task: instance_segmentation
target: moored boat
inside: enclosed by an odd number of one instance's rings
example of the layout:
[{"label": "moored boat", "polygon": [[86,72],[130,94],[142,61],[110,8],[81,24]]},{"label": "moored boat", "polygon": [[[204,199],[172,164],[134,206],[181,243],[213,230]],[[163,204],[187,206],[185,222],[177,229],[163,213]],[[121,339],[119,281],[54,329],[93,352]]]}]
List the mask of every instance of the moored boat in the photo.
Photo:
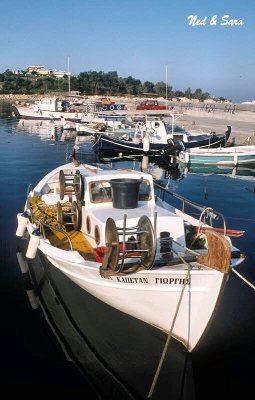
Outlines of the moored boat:
[{"label": "moored boat", "polygon": [[[143,124],[137,125],[138,127],[133,134],[128,137],[122,138],[110,137],[104,133],[100,134],[95,138],[94,151],[97,153],[114,155],[119,153],[126,154],[140,154],[157,155],[162,152],[169,152],[175,154],[176,151],[180,151],[188,148],[199,147],[213,147],[226,146],[228,140],[231,132],[231,128],[229,125],[226,132],[222,134],[210,133],[199,133],[199,134],[190,132],[178,133],[167,130],[165,122],[161,120],[148,120]],[[175,147],[169,146],[169,140],[173,140]]]},{"label": "moored boat", "polygon": [[255,146],[251,145],[245,146],[233,146],[233,147],[200,149],[188,149],[179,153],[177,157],[179,161],[189,165],[207,165],[238,166],[242,166],[255,164]]},{"label": "moored boat", "polygon": [[[29,242],[26,254],[30,264],[39,255],[41,266],[60,272],[84,292],[84,296],[92,296],[101,310],[106,313],[109,307],[125,316],[125,323],[126,334],[132,335],[128,321],[138,321],[145,330],[147,326],[155,330],[154,341],[162,334],[166,337],[173,337],[182,343],[189,352],[193,351],[207,330],[217,309],[230,269],[243,261],[242,253],[233,246],[222,215],[217,215],[223,223],[222,235],[209,225],[210,220],[216,218],[217,213],[210,208],[192,204],[201,214],[199,220],[184,212],[184,208],[192,203],[175,195],[183,204],[182,211],[168,203],[173,194],[156,184],[150,174],[131,170],[107,170],[75,162],[60,166],[43,177],[29,193],[23,214],[18,214],[17,236],[27,238]],[[121,346],[114,350],[120,354],[125,348],[123,341]],[[127,351],[135,352],[136,340],[133,344]],[[112,330],[116,329],[116,336],[119,331],[112,324]],[[90,302],[86,302],[86,307],[90,309]],[[136,364],[136,372],[140,368]],[[143,328],[139,333],[143,335]]]},{"label": "moored boat", "polygon": [[77,110],[71,108],[71,104],[66,101],[62,101],[57,98],[44,97],[37,101],[33,104],[29,104],[26,106],[22,106],[17,104],[13,105],[14,113],[19,117],[23,119],[28,119],[51,120],[64,120],[68,121],[79,122],[82,118],[85,112]]}]

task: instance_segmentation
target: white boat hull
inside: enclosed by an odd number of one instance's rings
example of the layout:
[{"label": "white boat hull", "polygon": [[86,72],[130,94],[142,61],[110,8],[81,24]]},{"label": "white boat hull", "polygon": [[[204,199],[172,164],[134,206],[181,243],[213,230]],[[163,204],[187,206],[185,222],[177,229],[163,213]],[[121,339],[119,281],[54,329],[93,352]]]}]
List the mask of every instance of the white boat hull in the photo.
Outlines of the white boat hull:
[{"label": "white boat hull", "polygon": [[[183,271],[163,267],[159,269],[142,271],[124,276],[113,276],[106,278],[100,275],[99,268],[101,264],[82,260],[76,252],[69,252],[60,250],[56,258],[56,251],[47,243],[41,240],[39,248],[47,257],[51,264],[67,276],[80,287],[103,302],[129,315],[167,332],[172,329],[172,336],[183,343],[190,352],[194,349],[207,327],[216,308],[218,299],[225,282],[225,275],[213,269],[199,269],[195,267],[188,277],[187,268],[183,265]],[[186,285],[182,296],[182,290],[186,281]],[[179,310],[177,305],[181,299]],[[177,314],[174,325],[175,314]]]},{"label": "white boat hull", "polygon": [[255,164],[255,146],[249,145],[251,146],[240,146],[224,148],[206,149],[191,149],[186,151],[179,154],[178,158],[181,162],[193,165],[216,165],[229,166],[248,165]]},{"label": "white boat hull", "polygon": [[76,122],[82,121],[81,120],[84,115],[84,112],[77,112],[59,111],[37,110],[32,109],[34,108],[27,107],[15,106],[16,110],[16,112],[20,118],[25,119],[51,120],[64,120]]},{"label": "white boat hull", "polygon": [[[30,217],[26,227],[30,240],[38,231],[38,217],[42,225],[46,224],[32,209],[44,212],[52,219],[53,211],[52,206],[57,213],[56,226],[45,225],[53,231],[61,229],[58,236],[51,237],[45,229],[38,242],[33,248],[32,256],[26,255],[33,260],[37,248],[53,266],[64,274],[79,287],[102,302],[136,319],[152,326],[172,336],[184,344],[189,352],[195,348],[206,330],[216,310],[230,267],[242,261],[241,257],[232,255],[232,251],[239,250],[232,246],[230,238],[207,231],[208,247],[198,247],[198,251],[189,250],[186,246],[193,237],[188,239],[188,230],[193,235],[191,227],[202,229],[197,219],[174,207],[155,196],[152,176],[141,172],[128,170],[104,170],[84,164],[78,165],[70,163],[59,167],[45,175],[30,194],[26,206]],[[72,207],[62,213],[61,201],[68,209],[68,201],[72,195],[78,200],[83,197],[79,208],[76,201],[71,202]],[[73,229],[69,232],[70,219],[65,226],[64,213],[71,215]],[[138,186],[142,188],[134,202],[129,202]],[[211,209],[202,208],[202,214],[209,210],[211,219],[214,215]],[[182,258],[194,260],[190,264]],[[112,191],[107,190],[110,181]],[[22,223],[18,214],[18,224]],[[64,233],[65,240],[60,239]],[[67,232],[63,230],[67,225]],[[194,205],[200,210],[200,206]]]}]

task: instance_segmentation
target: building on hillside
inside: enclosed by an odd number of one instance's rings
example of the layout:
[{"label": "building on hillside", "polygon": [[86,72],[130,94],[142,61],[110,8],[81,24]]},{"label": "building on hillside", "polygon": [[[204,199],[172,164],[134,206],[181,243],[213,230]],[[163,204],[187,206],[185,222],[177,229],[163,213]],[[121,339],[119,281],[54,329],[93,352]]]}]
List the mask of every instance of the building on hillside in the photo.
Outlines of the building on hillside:
[{"label": "building on hillside", "polygon": [[58,78],[63,78],[64,76],[70,74],[64,71],[48,69],[43,66],[39,65],[32,65],[27,67],[27,73],[30,74],[35,73],[39,76],[50,76]]},{"label": "building on hillside", "polygon": [[57,78],[62,78],[66,75],[67,75],[69,74],[64,71],[57,70],[53,70],[51,74],[53,76]]},{"label": "building on hillside", "polygon": [[52,72],[52,70],[48,69],[47,70],[44,66],[38,65],[27,66],[27,72],[28,74],[32,74],[34,71],[37,75],[44,76],[50,76]]}]

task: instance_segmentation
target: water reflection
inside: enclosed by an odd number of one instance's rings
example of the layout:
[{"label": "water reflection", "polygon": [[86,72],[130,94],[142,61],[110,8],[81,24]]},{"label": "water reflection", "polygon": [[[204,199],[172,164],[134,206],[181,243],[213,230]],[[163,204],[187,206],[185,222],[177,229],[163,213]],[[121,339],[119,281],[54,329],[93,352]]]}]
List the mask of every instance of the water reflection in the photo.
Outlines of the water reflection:
[{"label": "water reflection", "polygon": [[251,179],[255,177],[255,168],[241,167],[243,166],[234,167],[212,166],[189,166],[189,167],[173,158],[168,158],[160,156],[154,157],[145,155],[141,156],[106,157],[98,157],[99,162],[111,165],[112,169],[116,165],[120,165],[129,163],[134,169],[138,169],[152,174],[155,179],[164,181],[169,179],[174,180],[182,180],[190,174],[207,175],[218,175],[227,176],[231,178],[238,178]]},{"label": "water reflection", "polygon": [[[26,288],[30,298],[32,307],[39,302],[42,311],[68,359],[73,361],[77,367],[91,383],[102,399],[134,400],[147,398],[149,388],[152,382],[164,343],[165,337],[163,333],[154,330],[154,328],[135,319],[126,318],[125,314],[106,305],[104,314],[100,301],[81,289],[66,277],[63,273],[52,267],[48,261],[38,252],[36,260],[28,260],[29,276],[34,284],[28,284]],[[160,374],[159,384],[155,389],[153,398],[160,400],[171,398],[175,399],[190,400],[195,399],[194,394],[192,366],[189,356],[180,343],[172,339],[168,354]],[[21,266],[24,278],[27,282],[27,269]],[[21,253],[19,248],[19,264],[22,264]],[[135,354],[130,350],[135,348]]]},{"label": "water reflection", "polygon": [[76,136],[76,132],[73,128],[66,129],[64,123],[62,122],[46,120],[37,120],[23,119],[19,119],[15,128],[16,132],[20,133],[24,133],[32,135],[38,135],[42,140],[63,141],[70,141],[70,140],[74,141]]}]

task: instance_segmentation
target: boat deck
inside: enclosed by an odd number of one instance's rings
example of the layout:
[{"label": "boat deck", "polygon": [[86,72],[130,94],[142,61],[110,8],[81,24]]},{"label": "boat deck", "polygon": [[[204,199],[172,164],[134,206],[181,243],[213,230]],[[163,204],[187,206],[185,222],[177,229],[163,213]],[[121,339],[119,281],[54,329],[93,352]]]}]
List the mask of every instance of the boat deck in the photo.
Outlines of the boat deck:
[{"label": "boat deck", "polygon": [[[85,260],[102,262],[104,263],[104,252],[102,248],[95,249],[89,242],[83,232],[77,230],[71,229],[71,226],[65,226],[60,224],[57,217],[57,204],[49,205],[44,202],[40,196],[34,196],[29,198],[29,203],[32,213],[34,222],[41,227],[42,234],[53,246],[66,251],[71,250],[71,243],[74,250],[78,251]],[[166,266],[183,265],[184,269],[186,263],[195,262],[197,261],[201,268],[205,266],[219,270],[225,273],[228,271],[231,258],[231,251],[229,243],[223,236],[212,230],[207,230],[206,234],[208,242],[208,250],[213,249],[206,254],[198,256],[200,257],[183,255],[182,257],[173,257],[172,252],[165,254],[166,258],[162,257],[154,266],[159,267]],[[71,203],[67,202],[63,206],[70,210]],[[98,254],[97,250],[102,250],[103,254]],[[126,272],[132,272],[128,268]]]},{"label": "boat deck", "polygon": [[[47,228],[45,225],[43,230],[45,235],[52,245],[60,249],[65,250],[70,250],[70,245],[69,241],[67,237],[68,236],[72,244],[74,250],[78,251],[85,259],[91,260],[95,261],[93,254],[94,249],[81,231],[70,229],[62,225],[60,225],[57,219],[57,204],[49,205],[42,201],[41,196],[34,196],[29,198],[29,203],[33,213],[34,217],[36,223],[47,224]],[[65,207],[69,208],[70,204],[67,202]],[[65,232],[66,233],[61,233],[60,229]]]},{"label": "boat deck", "polygon": [[[77,251],[86,259],[91,261],[95,261],[94,250],[82,232],[74,230],[67,231],[67,233],[73,246],[73,250]],[[70,246],[69,242],[67,238],[63,233],[56,231],[48,230],[47,237],[52,245],[63,250],[70,250]]]}]

